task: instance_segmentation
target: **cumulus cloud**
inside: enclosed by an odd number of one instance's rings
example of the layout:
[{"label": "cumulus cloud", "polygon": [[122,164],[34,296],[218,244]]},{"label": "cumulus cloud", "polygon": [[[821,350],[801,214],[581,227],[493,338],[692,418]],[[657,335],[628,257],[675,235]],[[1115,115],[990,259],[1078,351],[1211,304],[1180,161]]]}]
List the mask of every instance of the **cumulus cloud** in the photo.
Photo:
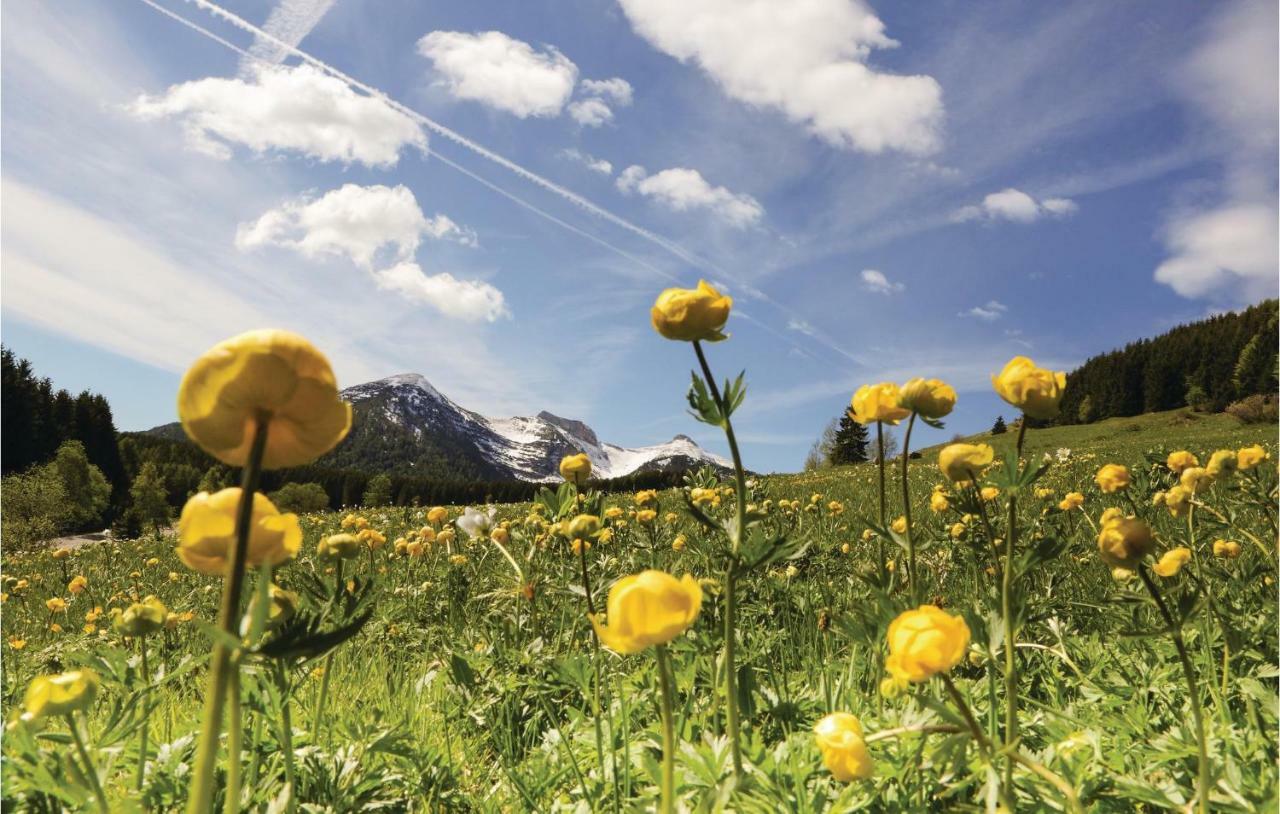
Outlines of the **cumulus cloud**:
[{"label": "cumulus cloud", "polygon": [[905,291],[905,284],[898,282],[892,282],[880,271],[872,269],[865,269],[860,273],[864,289],[876,293],[888,295]]},{"label": "cumulus cloud", "polygon": [[215,158],[226,159],[232,154],[231,145],[240,144],[259,154],[274,150],[298,152],[321,161],[358,162],[371,166],[395,165],[403,147],[426,148],[427,138],[415,122],[378,99],[356,93],[347,84],[308,65],[292,67],[259,65],[247,78],[209,78],[177,84],[157,96],[141,95],[129,109],[143,119],[175,118],[183,123],[189,147]]},{"label": "cumulus cloud", "polygon": [[405,261],[373,274],[379,288],[392,291],[408,299],[430,306],[447,317],[464,321],[494,321],[510,315],[501,291],[484,281],[460,280],[445,272],[427,276],[415,262]]},{"label": "cumulus cloud", "polygon": [[980,204],[966,206],[953,213],[952,220],[958,222],[977,220],[1006,220],[1021,223],[1031,223],[1043,217],[1067,217],[1079,210],[1075,201],[1065,198],[1049,198],[1038,201],[1030,195],[1014,187],[986,195]]},{"label": "cumulus cloud", "polygon": [[614,107],[623,107],[631,105],[633,94],[632,87],[625,79],[615,77],[604,80],[583,80],[578,86],[580,98],[568,106],[569,115],[581,125],[587,127],[599,127],[612,121],[614,117]]},{"label": "cumulus cloud", "polygon": [[568,107],[568,112],[572,118],[582,126],[591,127],[599,127],[613,120],[613,112],[606,102],[598,98],[589,98],[572,102]]},{"label": "cumulus cloud", "polygon": [[833,146],[875,153],[893,149],[917,155],[934,152],[940,147],[943,112],[941,85],[930,76],[888,74],[867,65],[871,50],[897,47],[898,43],[885,35],[884,25],[862,0],[620,0],[624,11],[636,32],[660,50],[677,59],[700,66],[733,98],[751,105],[777,109]]},{"label": "cumulus cloud", "polygon": [[723,187],[710,185],[697,170],[686,168],[670,168],[651,175],[640,165],[632,165],[623,170],[615,183],[624,194],[641,194],[677,212],[699,209],[706,210],[734,228],[742,228],[756,224],[764,216],[764,209],[756,199],[746,194],[735,193]]},{"label": "cumulus cloud", "polygon": [[989,322],[993,322],[1001,318],[1008,310],[1007,306],[995,300],[992,300],[983,305],[972,307],[966,311],[962,311],[957,315],[963,318],[974,318]]},{"label": "cumulus cloud", "polygon": [[605,175],[611,175],[613,170],[613,165],[609,161],[598,158],[574,148],[569,148],[561,151],[560,155],[566,158],[582,164],[589,169],[595,172]]},{"label": "cumulus cloud", "polygon": [[577,80],[578,70],[575,64],[552,46],[540,50],[496,30],[473,34],[451,31],[434,31],[421,38],[417,45],[418,52],[431,61],[440,83],[456,98],[475,101],[520,117],[553,117],[559,115],[572,95]]},{"label": "cumulus cloud", "polygon": [[1175,219],[1166,228],[1165,243],[1172,255],[1157,267],[1153,278],[1168,285],[1183,297],[1196,298],[1216,293],[1242,293],[1248,300],[1274,295],[1277,281],[1277,243],[1279,239],[1276,208],[1260,204],[1228,206]]},{"label": "cumulus cloud", "polygon": [[579,87],[583,95],[610,101],[614,104],[625,107],[631,105],[633,98],[633,89],[629,82],[619,77],[609,78],[611,79],[599,80],[583,79]]}]

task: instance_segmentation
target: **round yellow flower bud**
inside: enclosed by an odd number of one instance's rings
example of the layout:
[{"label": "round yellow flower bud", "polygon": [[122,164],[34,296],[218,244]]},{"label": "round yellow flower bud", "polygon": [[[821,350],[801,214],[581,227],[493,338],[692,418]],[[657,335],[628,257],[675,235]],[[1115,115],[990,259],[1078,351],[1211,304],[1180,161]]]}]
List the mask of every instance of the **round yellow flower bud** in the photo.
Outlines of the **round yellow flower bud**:
[{"label": "round yellow flower bud", "polygon": [[935,513],[942,513],[948,510],[950,505],[945,494],[941,492],[935,491],[930,495],[930,509]]},{"label": "round yellow flower bud", "polygon": [[962,523],[957,522],[952,525],[949,530],[949,534],[952,539],[958,540],[963,538],[967,532],[967,527]]},{"label": "round yellow flower bud", "polygon": [[1236,472],[1237,464],[1237,453],[1231,450],[1218,450],[1212,454],[1205,468],[1207,473],[1213,478],[1228,477]]},{"label": "round yellow flower bud", "polygon": [[70,557],[71,553],[71,548],[62,547],[53,550],[50,556],[55,560],[64,560]]},{"label": "round yellow flower bud", "polygon": [[321,539],[317,546],[317,556],[324,560],[331,560],[348,559],[358,555],[361,543],[354,535],[342,533],[328,536]]},{"label": "round yellow flower bud", "polygon": [[962,617],[950,615],[934,605],[922,605],[918,608],[901,613],[891,624],[888,633],[889,656],[886,661],[886,669],[897,680],[916,683],[924,681],[940,672],[947,672],[964,658],[970,639],[970,630]]},{"label": "round yellow flower bud", "polygon": [[132,604],[113,620],[113,628],[122,635],[136,637],[149,635],[162,629],[169,611],[156,596],[148,596],[141,602]]},{"label": "round yellow flower bud", "polygon": [[592,465],[588,456],[584,452],[573,455],[565,456],[560,463],[559,471],[564,480],[580,487],[591,477]]},{"label": "round yellow flower bud", "polygon": [[687,539],[684,534],[679,534],[672,540],[672,549],[677,552],[682,551],[687,547]]},{"label": "round yellow flower bud", "polygon": [[88,667],[55,675],[38,676],[30,682],[24,696],[24,716],[29,720],[38,720],[46,717],[66,715],[78,710],[85,710],[91,706],[100,684],[97,674]]},{"label": "round yellow flower bud", "polygon": [[1152,570],[1159,576],[1167,578],[1176,575],[1185,563],[1191,559],[1191,550],[1181,546],[1170,550],[1163,555],[1157,563],[1152,566]]},{"label": "round yellow flower bud", "polygon": [[989,486],[981,489],[980,492],[980,496],[983,501],[988,502],[995,500],[1001,493],[999,488],[994,486]]},{"label": "round yellow flower bud", "polygon": [[565,535],[570,539],[589,539],[597,535],[601,528],[601,521],[597,516],[583,514],[575,517],[568,523],[565,529]]},{"label": "round yellow flower bud", "polygon": [[1099,469],[1095,477],[1095,481],[1104,493],[1113,493],[1128,488],[1131,481],[1130,473],[1126,467],[1116,464],[1107,464]]},{"label": "round yellow flower bud", "polygon": [[1260,445],[1253,446],[1240,449],[1237,453],[1237,467],[1241,470],[1246,470],[1251,469],[1269,457],[1267,451]]},{"label": "round yellow flower bud", "polygon": [[255,330],[218,343],[198,359],[185,374],[178,390],[178,413],[186,433],[197,445],[224,463],[238,467],[246,464],[257,424],[264,419],[270,423],[262,465],[268,470],[308,464],[341,442],[351,427],[351,406],[339,399],[336,381],[327,358],[303,337],[281,330]]},{"label": "round yellow flower bud", "polygon": [[1214,481],[1214,477],[1204,468],[1198,467],[1189,467],[1182,472],[1179,480],[1181,487],[1194,494],[1202,491],[1210,487]]},{"label": "round yellow flower bud", "polygon": [[938,379],[912,378],[901,387],[900,406],[927,419],[939,419],[949,414],[954,407],[957,397],[954,388]]},{"label": "round yellow flower bud", "polygon": [[[210,575],[225,575],[235,544],[235,518],[241,494],[241,488],[233,487],[212,494],[201,492],[189,499],[183,509],[178,526],[178,558],[191,569]],[[269,499],[261,493],[254,493],[246,564],[253,567],[265,564],[278,565],[295,556],[301,546],[302,533],[297,516],[292,513],[280,513]]]},{"label": "round yellow flower bud", "polygon": [[665,338],[678,341],[699,341],[716,342],[727,338],[723,331],[732,307],[732,298],[724,295],[701,279],[696,289],[668,288],[660,294],[651,311],[651,321],[655,330]]},{"label": "round yellow flower bud", "polygon": [[1226,559],[1235,559],[1241,554],[1241,547],[1238,542],[1219,539],[1214,541],[1212,549],[1215,557]]},{"label": "round yellow flower bud", "polygon": [[858,719],[850,713],[838,712],[824,716],[814,727],[815,741],[826,767],[837,781],[844,782],[872,777],[874,767],[863,737],[863,731]]},{"label": "round yellow flower bud", "polygon": [[1066,374],[1036,367],[1032,360],[1024,356],[1017,356],[1008,362],[999,375],[991,378],[995,390],[1002,399],[1021,410],[1029,417],[1043,420],[1058,416],[1060,402],[1066,382]]},{"label": "round yellow flower bud", "polygon": [[448,511],[443,507],[436,506],[430,509],[427,513],[427,521],[432,524],[438,525],[446,521],[448,517]]},{"label": "round yellow flower bud", "polygon": [[911,411],[901,405],[901,393],[897,385],[891,382],[884,382],[865,386],[859,388],[851,398],[851,417],[860,424],[868,425],[878,421],[895,425],[901,420],[909,416]]},{"label": "round yellow flower bud", "polygon": [[48,610],[53,613],[65,612],[67,608],[67,604],[66,601],[59,597],[50,597],[45,603]]},{"label": "round yellow flower bud", "polygon": [[652,490],[643,490],[636,493],[633,497],[633,501],[636,506],[643,507],[651,506],[657,502],[657,491]]},{"label": "round yellow flower bud", "polygon": [[642,525],[651,525],[656,521],[657,515],[656,511],[649,509],[641,509],[636,514],[636,521]]},{"label": "round yellow flower bud", "polygon": [[905,534],[907,530],[907,521],[905,516],[899,516],[892,521],[891,526],[891,530],[899,534]]},{"label": "round yellow flower bud", "polygon": [[958,443],[945,446],[939,454],[939,466],[945,476],[953,482],[966,482],[971,481],[994,460],[994,450],[989,445],[983,444],[974,445]]},{"label": "round yellow flower bud", "polygon": [[611,587],[607,601],[607,627],[601,624],[597,615],[590,618],[601,642],[618,653],[632,654],[654,645],[666,644],[687,629],[699,615],[703,594],[698,582],[687,573],[679,580],[663,571],[647,570],[641,573],[622,578]]},{"label": "round yellow flower bud", "polygon": [[1198,459],[1193,453],[1186,450],[1179,450],[1169,454],[1166,461],[1166,466],[1175,474],[1179,474],[1186,469],[1192,467],[1200,465]]},{"label": "round yellow flower bud", "polygon": [[1164,493],[1163,503],[1174,517],[1184,517],[1190,509],[1192,494],[1188,490],[1179,485],[1175,485]]},{"label": "round yellow flower bud", "polygon": [[1117,517],[1105,521],[1098,536],[1098,545],[1101,557],[1106,564],[1114,568],[1134,570],[1141,559],[1149,554],[1154,546],[1154,539],[1151,529],[1143,522],[1135,518]]},{"label": "round yellow flower bud", "polygon": [[1059,504],[1059,509],[1063,511],[1069,511],[1073,509],[1078,508],[1084,504],[1085,500],[1083,494],[1076,492],[1070,492],[1065,495],[1063,499]]},{"label": "round yellow flower bud", "polygon": [[70,580],[67,587],[68,592],[74,595],[78,595],[86,590],[88,585],[87,578],[82,575],[77,575]]}]

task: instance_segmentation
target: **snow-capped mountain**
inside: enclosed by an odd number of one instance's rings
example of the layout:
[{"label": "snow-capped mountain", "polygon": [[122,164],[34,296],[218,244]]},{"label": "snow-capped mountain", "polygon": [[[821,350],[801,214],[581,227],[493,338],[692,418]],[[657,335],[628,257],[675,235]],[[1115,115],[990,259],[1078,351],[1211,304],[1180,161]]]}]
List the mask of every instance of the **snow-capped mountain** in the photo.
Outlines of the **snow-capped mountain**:
[{"label": "snow-capped mountain", "polygon": [[545,411],[531,417],[489,418],[459,406],[418,374],[403,374],[348,388],[341,395],[353,404],[353,429],[346,441],[319,462],[326,465],[442,477],[551,481],[559,479],[558,466],[562,456],[583,452],[591,458],[594,478],[617,478],[639,472],[678,470],[709,464],[724,468],[731,465],[681,434],[667,442],[639,448],[627,448],[600,441],[594,431],[582,421],[563,418]]}]

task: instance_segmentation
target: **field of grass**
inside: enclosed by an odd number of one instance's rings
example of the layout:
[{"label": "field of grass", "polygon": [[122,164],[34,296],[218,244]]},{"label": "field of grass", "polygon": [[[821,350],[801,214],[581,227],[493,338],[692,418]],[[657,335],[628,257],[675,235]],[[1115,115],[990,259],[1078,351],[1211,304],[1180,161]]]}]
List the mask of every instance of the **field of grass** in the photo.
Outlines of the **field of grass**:
[{"label": "field of grass", "polygon": [[[327,630],[370,614],[360,631],[325,658],[321,647],[267,648],[244,655],[241,811],[637,811],[658,806],[663,739],[654,651],[623,656],[595,646],[584,606],[583,561],[598,609],[615,580],[649,567],[699,578],[704,596],[697,621],[667,646],[674,672],[675,795],[684,810],[758,812],[995,810],[1007,760],[1000,750],[1008,704],[998,549],[1007,533],[1007,489],[983,505],[951,485],[947,509],[930,510],[930,494],[941,478],[935,448],[909,464],[919,599],[964,617],[972,634],[967,654],[945,679],[883,688],[887,628],[910,603],[902,536],[880,526],[875,463],[749,482],[759,537],[787,536],[786,556],[741,576],[737,585],[736,695],[741,712],[744,772],[735,777],[724,693],[724,564],[717,530],[699,523],[686,503],[689,489],[660,493],[653,523],[642,523],[630,494],[602,498],[620,510],[581,560],[529,504],[495,506],[501,548],[486,534],[440,539],[463,511],[449,506],[447,521],[431,524],[423,507],[352,510],[387,539],[337,566],[316,556],[317,542],[342,529],[342,513],[305,516],[302,553],[273,576],[305,606],[325,609]],[[1026,433],[1024,460],[1049,463],[1039,480],[1017,490],[1016,683],[1018,754],[1004,802],[1023,810],[1174,811],[1192,808],[1198,789],[1197,735],[1185,668],[1190,666],[1203,710],[1211,811],[1275,811],[1277,804],[1276,428],[1182,411]],[[112,810],[181,811],[190,782],[221,580],[193,572],[177,561],[172,537],[88,545],[59,560],[46,551],[3,558],[4,811],[95,808],[93,765]],[[1138,574],[1116,574],[1099,559],[1095,525],[1111,506],[1145,519],[1156,532],[1155,557],[1183,545],[1194,554],[1176,575],[1149,577],[1179,623],[1187,665]],[[1151,498],[1178,480],[1162,463],[1172,449],[1189,449],[1205,462],[1213,451],[1263,444],[1272,460],[1213,482],[1190,514],[1176,518]],[[30,679],[80,666],[95,669],[102,685],[88,714],[15,724]],[[826,768],[812,731],[816,721],[834,710],[857,715],[875,770],[870,778],[839,783]],[[151,594],[171,611],[162,631],[127,638],[112,628],[111,614]],[[708,519],[725,522],[733,513],[732,483],[697,482]],[[1126,464],[1134,477],[1127,491],[1103,494],[1093,475],[1105,463]],[[887,520],[902,514],[898,461],[887,467]],[[1214,557],[1217,540],[1240,542],[1239,557]],[[997,446],[997,465],[1016,435],[977,439]],[[1072,490],[1084,494],[1083,506],[1063,511],[1057,504]],[[265,640],[302,636],[285,624]],[[437,541],[411,547],[427,526]],[[74,748],[69,726],[83,732],[83,751]]]}]

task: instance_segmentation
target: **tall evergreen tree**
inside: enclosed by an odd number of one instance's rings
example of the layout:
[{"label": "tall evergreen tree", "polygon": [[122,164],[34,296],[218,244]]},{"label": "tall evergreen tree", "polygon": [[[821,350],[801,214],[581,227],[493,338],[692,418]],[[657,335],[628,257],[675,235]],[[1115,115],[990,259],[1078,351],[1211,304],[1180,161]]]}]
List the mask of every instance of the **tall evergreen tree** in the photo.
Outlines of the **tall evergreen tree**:
[{"label": "tall evergreen tree", "polygon": [[867,428],[853,419],[847,410],[841,415],[831,456],[831,463],[836,464],[850,464],[862,462],[869,460],[869,438]]}]

